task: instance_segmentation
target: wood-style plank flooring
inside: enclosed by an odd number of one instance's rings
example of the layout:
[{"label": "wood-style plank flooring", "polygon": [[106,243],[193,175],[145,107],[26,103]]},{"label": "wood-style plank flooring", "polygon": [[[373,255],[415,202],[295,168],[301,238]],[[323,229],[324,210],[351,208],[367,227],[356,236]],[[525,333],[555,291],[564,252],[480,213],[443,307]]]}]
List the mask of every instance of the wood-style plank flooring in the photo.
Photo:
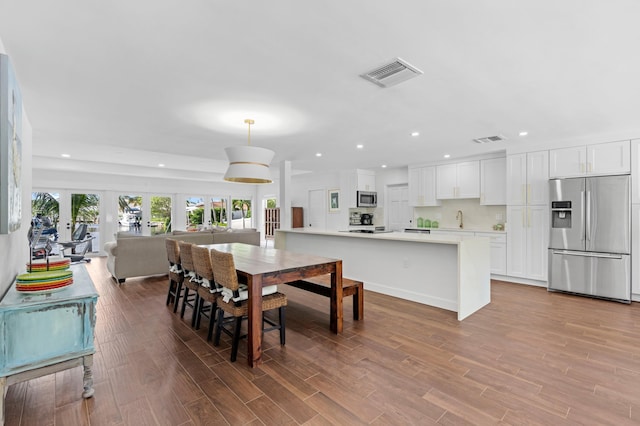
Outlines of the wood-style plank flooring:
[{"label": "wood-style plank flooring", "polygon": [[337,425],[474,424],[611,425],[640,424],[640,304],[627,305],[549,292],[545,289],[493,281],[492,304],[459,323],[454,313],[369,292],[365,296],[365,319],[361,322],[351,320],[351,300],[345,301],[345,333],[335,336],[328,331],[328,299],[283,285],[281,289],[289,295],[286,347],[280,347],[277,333],[265,334],[265,364],[252,370],[245,363],[246,344],[241,344],[238,362],[229,363],[229,340],[225,335],[219,348],[206,341],[206,320],[199,331],[191,330],[189,309],[183,320],[166,305],[166,277],[129,279],[120,286],[108,277],[104,258],[96,258],[87,266],[100,294],[97,313],[94,398],[82,400],[82,369],[78,368],[11,386],[6,397],[6,425],[272,425],[276,424]]}]

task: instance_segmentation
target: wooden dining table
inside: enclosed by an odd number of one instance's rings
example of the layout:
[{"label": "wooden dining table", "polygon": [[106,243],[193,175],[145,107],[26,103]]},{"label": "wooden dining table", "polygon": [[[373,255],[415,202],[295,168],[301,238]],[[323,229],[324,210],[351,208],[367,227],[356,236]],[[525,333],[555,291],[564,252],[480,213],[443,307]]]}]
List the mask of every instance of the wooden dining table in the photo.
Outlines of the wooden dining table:
[{"label": "wooden dining table", "polygon": [[250,367],[255,367],[262,363],[262,286],[279,285],[320,275],[331,274],[331,297],[330,328],[333,333],[342,333],[343,312],[342,289],[342,260],[272,248],[263,247],[240,243],[219,244],[203,245],[201,246],[233,254],[236,269],[240,277],[245,278],[248,286],[248,363]]}]

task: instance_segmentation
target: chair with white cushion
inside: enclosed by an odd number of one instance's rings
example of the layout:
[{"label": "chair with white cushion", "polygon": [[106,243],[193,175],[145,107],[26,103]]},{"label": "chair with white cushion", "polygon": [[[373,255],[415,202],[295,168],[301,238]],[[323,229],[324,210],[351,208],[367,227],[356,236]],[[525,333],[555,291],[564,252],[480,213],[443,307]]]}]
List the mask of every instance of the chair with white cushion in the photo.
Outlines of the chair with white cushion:
[{"label": "chair with white cushion", "polygon": [[[211,249],[211,259],[215,284],[223,288],[217,297],[218,316],[214,341],[214,345],[219,345],[220,337],[222,331],[232,337],[231,362],[235,362],[240,338],[246,336],[241,336],[241,328],[242,320],[247,318],[248,310],[248,293],[246,285],[239,283],[234,261],[233,254]],[[287,303],[287,296],[277,291],[277,286],[263,287],[262,307],[263,313],[273,309],[279,309],[279,322],[275,323],[263,315],[263,331],[280,330],[280,344],[285,345],[285,310]],[[264,329],[264,322],[271,324],[270,328]],[[226,318],[224,313],[229,314]]]}]

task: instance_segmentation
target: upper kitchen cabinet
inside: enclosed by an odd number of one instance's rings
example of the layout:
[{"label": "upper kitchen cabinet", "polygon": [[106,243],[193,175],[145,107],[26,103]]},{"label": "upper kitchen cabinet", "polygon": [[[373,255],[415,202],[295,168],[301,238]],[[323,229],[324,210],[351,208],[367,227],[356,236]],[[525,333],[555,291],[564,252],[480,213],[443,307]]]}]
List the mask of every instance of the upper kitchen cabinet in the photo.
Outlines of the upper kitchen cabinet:
[{"label": "upper kitchen cabinet", "polygon": [[506,179],[507,201],[507,205],[544,205],[548,204],[549,157],[548,151],[539,151],[523,154],[509,155],[506,159]]},{"label": "upper kitchen cabinet", "polygon": [[506,205],[506,157],[483,160],[480,161],[480,186],[481,184],[480,201],[481,205]]},{"label": "upper kitchen cabinet", "polygon": [[625,174],[630,173],[630,141],[619,141],[615,142],[604,143],[550,150],[550,160],[549,165],[550,177],[572,177],[590,175],[598,175]]},{"label": "upper kitchen cabinet", "polygon": [[436,197],[436,166],[427,166],[425,167],[409,167],[408,174],[409,204],[411,206],[417,207],[422,206],[437,206],[442,204]]},{"label": "upper kitchen cabinet", "polygon": [[480,162],[477,160],[466,162],[436,166],[437,198],[444,199],[480,198]]},{"label": "upper kitchen cabinet", "polygon": [[376,191],[375,178],[375,172],[367,170],[357,169],[345,172],[342,180],[343,184],[342,189],[348,203],[348,208],[357,208],[357,191]]}]

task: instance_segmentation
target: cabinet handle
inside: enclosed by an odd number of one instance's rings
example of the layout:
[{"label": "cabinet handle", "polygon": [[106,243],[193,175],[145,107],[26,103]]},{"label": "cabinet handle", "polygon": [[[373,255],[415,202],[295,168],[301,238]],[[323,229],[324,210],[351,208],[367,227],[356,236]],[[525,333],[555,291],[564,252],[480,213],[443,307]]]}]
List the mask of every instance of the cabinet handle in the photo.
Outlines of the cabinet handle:
[{"label": "cabinet handle", "polygon": [[592,168],[592,164],[593,163],[589,162],[587,164],[587,172],[591,173],[593,171]]},{"label": "cabinet handle", "polygon": [[531,184],[527,184],[527,202],[530,203],[531,201]]},{"label": "cabinet handle", "polygon": [[585,171],[585,165],[584,163],[580,163],[580,169],[581,173],[584,173]]},{"label": "cabinet handle", "polygon": [[522,203],[526,203],[526,184],[522,184],[521,193],[521,199]]},{"label": "cabinet handle", "polygon": [[530,228],[531,226],[531,208],[527,208],[527,216],[528,214],[527,221],[527,227]]}]

